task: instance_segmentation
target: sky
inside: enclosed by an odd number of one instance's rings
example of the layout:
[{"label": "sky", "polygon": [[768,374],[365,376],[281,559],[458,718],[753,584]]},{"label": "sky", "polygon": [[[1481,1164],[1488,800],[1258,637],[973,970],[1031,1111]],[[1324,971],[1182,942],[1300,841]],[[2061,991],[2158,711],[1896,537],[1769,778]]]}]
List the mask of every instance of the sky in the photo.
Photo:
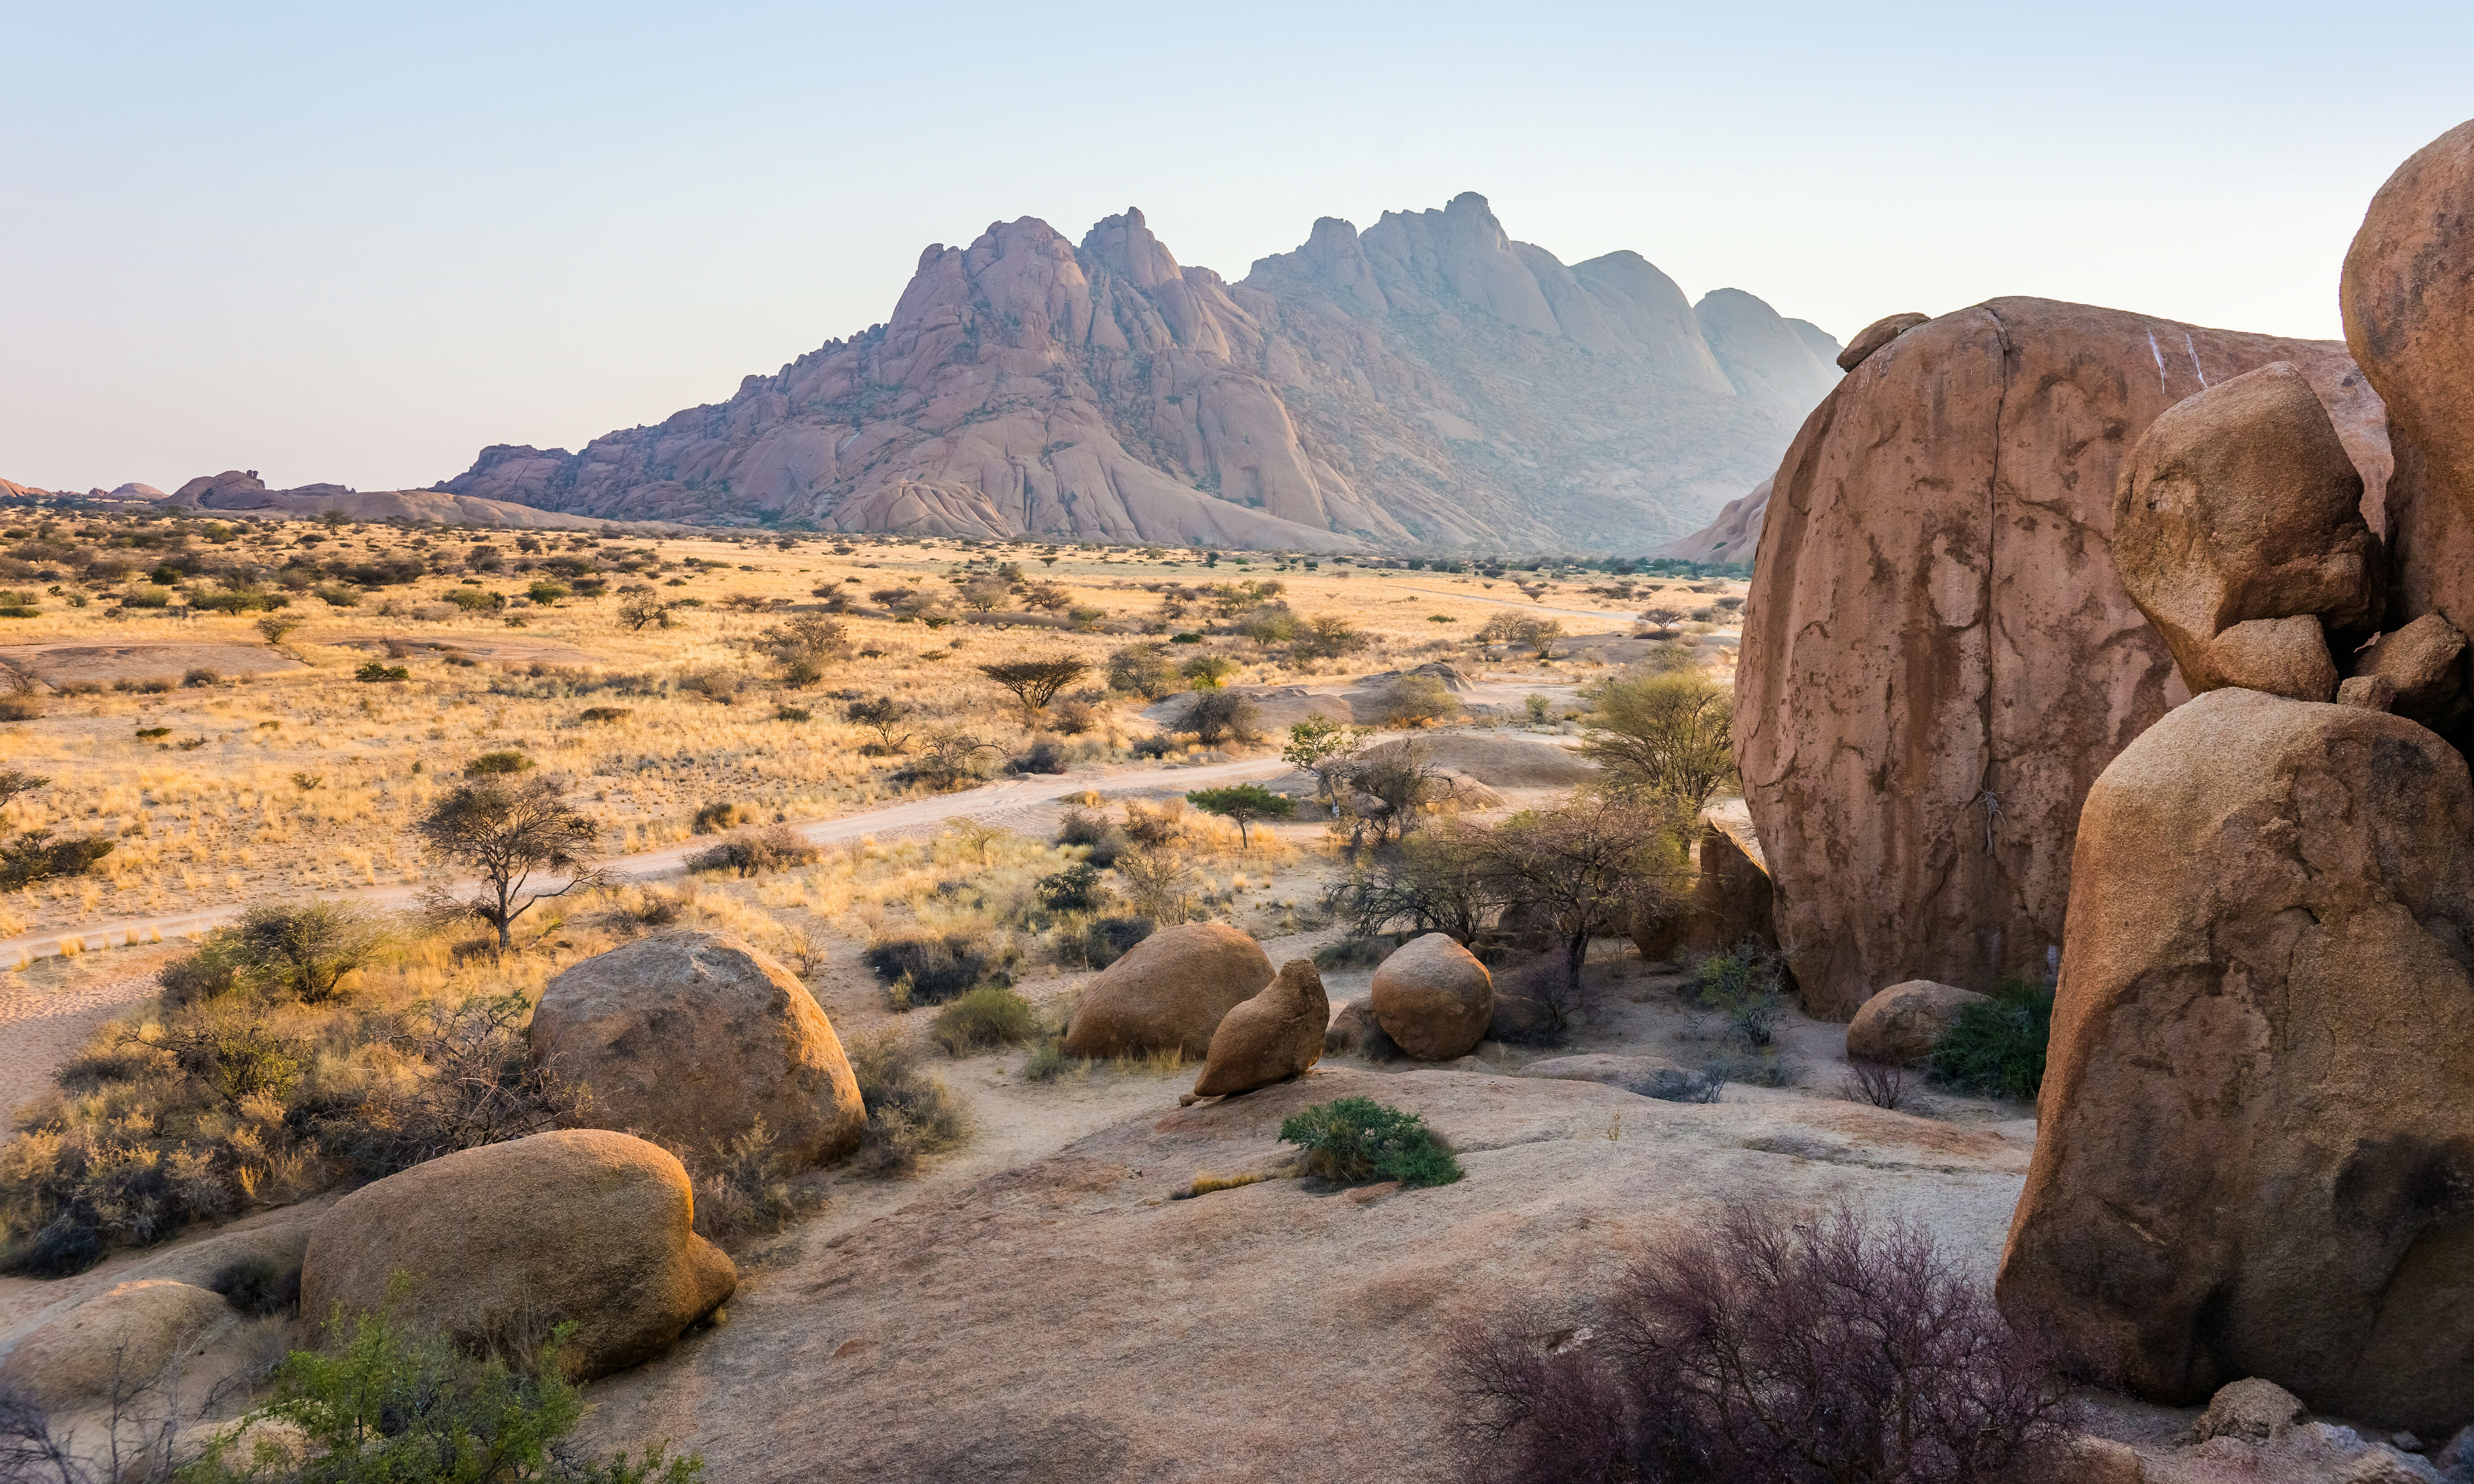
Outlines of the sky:
[{"label": "sky", "polygon": [[2337,274],[2368,198],[2401,159],[2474,112],[2474,6],[2427,4],[1633,4],[866,5],[139,5],[0,2],[11,93],[0,133],[0,477],[50,489],[178,484],[229,467],[255,468],[273,486],[423,487],[461,472],[489,443],[566,446],[732,395],[741,378],[885,319],[926,245],[966,243],[994,220],[1036,215],[1076,240],[1098,217],[1137,204],[1178,258],[1239,279],[1255,257],[1295,248],[1323,214],[1358,224],[1478,190],[1512,234],[1571,261],[1631,248],[1693,295],[1736,286],[1843,339],[1880,315],[2037,294],[2237,329],[2338,338]]}]

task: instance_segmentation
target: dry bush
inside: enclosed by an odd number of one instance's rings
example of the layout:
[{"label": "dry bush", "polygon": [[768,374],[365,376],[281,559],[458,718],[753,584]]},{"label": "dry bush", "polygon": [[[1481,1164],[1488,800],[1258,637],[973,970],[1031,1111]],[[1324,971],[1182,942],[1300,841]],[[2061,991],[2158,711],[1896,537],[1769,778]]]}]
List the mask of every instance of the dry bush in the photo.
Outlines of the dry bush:
[{"label": "dry bush", "polygon": [[882,937],[863,949],[863,961],[888,986],[906,984],[908,1004],[935,1004],[954,999],[985,983],[1007,983],[1014,951],[983,934],[913,932]]},{"label": "dry bush", "polygon": [[1849,1074],[1842,1084],[1841,1096],[1888,1111],[1899,1111],[1906,1107],[1913,1095],[1904,1068],[1895,1065],[1860,1061],[1851,1064]]},{"label": "dry bush", "polygon": [[1731,1209],[1710,1233],[1683,1237],[1635,1268],[1610,1296],[1588,1332],[1527,1316],[1492,1329],[1467,1324],[1457,1331],[1449,1375],[1462,1407],[1458,1444],[1466,1477],[1525,1484],[1637,1481],[1641,1484],[2040,1484],[2059,1479],[2071,1413],[2053,1346],[2044,1336],[2017,1332],[1924,1228],[1904,1221],[1872,1226],[1842,1206],[1809,1217],[1768,1207]]},{"label": "dry bush", "polygon": [[1029,1002],[1009,989],[990,984],[968,992],[940,1010],[931,1026],[931,1039],[954,1057],[962,1057],[972,1051],[1026,1042],[1039,1033],[1038,1016]]},{"label": "dry bush", "polygon": [[822,852],[788,825],[776,825],[765,829],[738,831],[708,850],[690,856],[687,865],[692,871],[734,871],[741,878],[813,865]]},{"label": "dry bush", "polygon": [[917,1054],[890,1028],[872,1035],[855,1038],[847,1050],[868,1116],[857,1165],[869,1173],[903,1175],[913,1172],[920,1158],[958,1146],[969,1133],[961,1106],[941,1081],[922,1070]]}]

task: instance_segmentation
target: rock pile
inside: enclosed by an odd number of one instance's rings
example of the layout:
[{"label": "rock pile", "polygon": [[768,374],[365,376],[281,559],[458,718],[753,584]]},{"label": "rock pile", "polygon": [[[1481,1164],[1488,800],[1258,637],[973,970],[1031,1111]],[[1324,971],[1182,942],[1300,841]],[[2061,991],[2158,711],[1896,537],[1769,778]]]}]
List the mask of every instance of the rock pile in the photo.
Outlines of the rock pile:
[{"label": "rock pile", "polygon": [[1220,923],[1186,923],[1156,931],[1109,966],[1083,990],[1063,1042],[1067,1053],[1078,1057],[1102,1058],[1177,1048],[1190,1057],[1207,1058],[1215,1032],[1229,1011],[1256,995],[1274,978],[1273,968],[1258,945],[1242,931]]}]

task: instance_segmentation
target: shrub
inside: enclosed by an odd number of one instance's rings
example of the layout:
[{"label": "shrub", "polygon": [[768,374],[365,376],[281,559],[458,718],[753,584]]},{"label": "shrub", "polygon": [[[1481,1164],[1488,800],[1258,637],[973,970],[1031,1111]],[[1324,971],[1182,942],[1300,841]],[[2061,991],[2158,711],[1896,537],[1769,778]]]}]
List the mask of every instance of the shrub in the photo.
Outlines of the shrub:
[{"label": "shrub", "polygon": [[1896,1065],[1860,1061],[1852,1064],[1848,1077],[1842,1083],[1840,1090],[1842,1097],[1890,1111],[1899,1111],[1908,1102],[1911,1091],[1904,1068]]},{"label": "shrub", "polygon": [[1262,739],[1257,724],[1259,712],[1254,703],[1243,696],[1217,687],[1197,691],[1177,725],[1180,730],[1194,732],[1205,746],[1218,746],[1227,743],[1252,743]]},{"label": "shrub", "polygon": [[1934,1044],[1928,1061],[1935,1078],[1951,1088],[2008,1098],[2035,1098],[2045,1073],[2054,995],[2054,989],[2012,979],[2001,981],[1991,1000],[1969,1003]]},{"label": "shrub", "polygon": [[221,678],[218,673],[210,668],[203,667],[191,667],[185,671],[182,681],[182,686],[194,688],[211,686],[219,682]]},{"label": "shrub", "polygon": [[691,871],[735,871],[740,878],[814,864],[821,852],[788,825],[776,825],[765,829],[736,832],[709,849],[691,856],[687,864]]},{"label": "shrub", "polygon": [[580,722],[594,724],[604,724],[621,722],[632,715],[632,708],[609,706],[587,707],[577,714]]},{"label": "shrub", "polygon": [[1340,1183],[1394,1179],[1408,1186],[1442,1185],[1459,1181],[1464,1175],[1451,1151],[1415,1115],[1358,1097],[1347,1097],[1309,1108],[1283,1120],[1278,1139],[1302,1147],[1308,1173]]},{"label": "shrub", "polygon": [[520,751],[504,750],[480,754],[466,765],[463,773],[468,777],[519,774],[536,765]]},{"label": "shrub", "polygon": [[854,1039],[847,1050],[866,1113],[866,1126],[856,1163],[863,1170],[884,1174],[905,1174],[913,1169],[921,1157],[958,1145],[967,1135],[967,1125],[959,1104],[942,1083],[920,1068],[917,1055],[890,1029]]},{"label": "shrub", "polygon": [[354,673],[354,680],[365,682],[407,682],[411,676],[407,666],[388,666],[382,660],[373,659],[359,666]]},{"label": "shrub", "polygon": [[1176,747],[1167,733],[1152,733],[1132,740],[1128,747],[1130,754],[1139,758],[1156,758],[1164,756],[1175,751]]},{"label": "shrub", "polygon": [[81,875],[115,848],[115,841],[102,836],[55,839],[51,830],[40,828],[22,831],[14,839],[0,845],[0,889],[21,889],[43,879]]},{"label": "shrub", "polygon": [[318,586],[314,590],[314,595],[330,607],[341,608],[358,607],[362,600],[362,594],[356,588],[335,584]]},{"label": "shrub", "polygon": [[931,1038],[953,1056],[960,1057],[974,1050],[1028,1041],[1039,1033],[1038,1017],[1030,1003],[1010,989],[990,985],[972,990],[940,1010],[932,1023]]},{"label": "shrub", "polygon": [[1152,934],[1155,925],[1152,919],[1143,917],[1112,917],[1094,920],[1085,927],[1084,949],[1087,960],[1094,969],[1104,969]]},{"label": "shrub", "polygon": [[47,710],[36,698],[27,695],[0,695],[0,722],[20,722],[43,719]]},{"label": "shrub", "polygon": [[1096,910],[1104,899],[1100,869],[1087,861],[1075,863],[1058,873],[1040,878],[1034,886],[1041,905],[1054,912],[1084,912]]},{"label": "shrub", "polygon": [[734,802],[712,802],[698,809],[692,819],[691,827],[693,833],[704,834],[724,830],[753,820],[754,812]]},{"label": "shrub", "polygon": [[1035,737],[1030,751],[1010,760],[1008,766],[1013,773],[1028,775],[1057,775],[1067,771],[1064,749],[1056,737]]},{"label": "shrub", "polygon": [[247,909],[234,930],[227,951],[251,984],[314,1004],[339,997],[343,979],[368,963],[383,947],[388,936],[383,921],[368,908],[352,902],[315,900],[300,904],[265,904]]},{"label": "shrub", "polygon": [[239,1313],[254,1317],[291,1315],[299,1308],[302,1269],[299,1258],[288,1260],[263,1253],[239,1257],[221,1268],[207,1285]]},{"label": "shrub", "polygon": [[1147,701],[1156,701],[1181,688],[1176,667],[1161,652],[1157,645],[1145,643],[1120,649],[1110,656],[1107,670],[1107,682],[1112,689],[1137,694]]},{"label": "shrub", "polygon": [[503,594],[475,587],[459,587],[447,594],[448,600],[457,609],[467,612],[493,610],[505,608],[507,600]]},{"label": "shrub", "polygon": [[863,949],[863,962],[888,985],[907,979],[912,1003],[938,1004],[957,998],[983,983],[1009,983],[1010,951],[990,944],[983,935],[959,931],[941,935],[920,932],[880,939]]},{"label": "shrub", "polygon": [[1085,847],[1087,850],[1086,858],[1091,865],[1104,869],[1112,864],[1126,842],[1115,824],[1104,815],[1082,809],[1070,807],[1061,816],[1056,842],[1061,845]]},{"label": "shrub", "polygon": [[1982,1289],[1916,1225],[1869,1229],[1844,1207],[1803,1217],[1773,1208],[1735,1208],[1633,1269],[1605,1303],[1589,1344],[1541,1346],[1542,1315],[1492,1330],[1467,1325],[1456,1331],[1449,1376],[1461,1403],[1459,1451],[1469,1475],[1522,1484],[1613,1479],[1739,1484],[2016,1484],[2059,1478],[2071,1405],[2045,1336],[2012,1331]]},{"label": "shrub", "polygon": [[777,706],[775,716],[776,721],[794,723],[805,723],[813,720],[813,713],[811,709],[786,705]]},{"label": "shrub", "polygon": [[1692,673],[1664,673],[1644,667],[1609,682],[1587,694],[1594,714],[1579,752],[1606,767],[1612,785],[1627,791],[1673,799],[1695,811],[1734,774],[1732,741],[1733,690]]},{"label": "shrub", "polygon": [[1458,708],[1458,703],[1441,679],[1426,675],[1405,675],[1389,682],[1371,702],[1376,722],[1391,727],[1414,727],[1451,716]]},{"label": "shrub", "polygon": [[1377,967],[1395,945],[1386,940],[1369,936],[1351,936],[1316,950],[1312,958],[1318,968],[1337,970]]},{"label": "shrub", "polygon": [[129,589],[122,597],[122,607],[143,610],[160,610],[168,607],[173,591],[172,587],[159,586],[147,586]]},{"label": "shrub", "polygon": [[1708,1069],[1692,1071],[1676,1068],[1661,1068],[1651,1073],[1629,1089],[1656,1099],[1679,1103],[1709,1104],[1720,1101],[1727,1079],[1722,1071]]},{"label": "shrub", "polygon": [[[670,1457],[659,1447],[635,1463],[622,1454],[601,1463],[577,1458],[557,1445],[584,1414],[581,1393],[568,1381],[562,1351],[572,1327],[559,1326],[542,1351],[511,1364],[503,1355],[473,1355],[443,1336],[421,1335],[398,1326],[388,1312],[349,1316],[339,1307],[326,1321],[327,1348],[293,1352],[274,1374],[275,1398],[220,1435],[178,1475],[188,1484],[377,1484],[387,1481],[558,1480],[580,1484],[691,1484],[703,1476],[700,1457]],[[297,1448],[269,1444],[252,1435],[263,1424],[298,1440]]]}]

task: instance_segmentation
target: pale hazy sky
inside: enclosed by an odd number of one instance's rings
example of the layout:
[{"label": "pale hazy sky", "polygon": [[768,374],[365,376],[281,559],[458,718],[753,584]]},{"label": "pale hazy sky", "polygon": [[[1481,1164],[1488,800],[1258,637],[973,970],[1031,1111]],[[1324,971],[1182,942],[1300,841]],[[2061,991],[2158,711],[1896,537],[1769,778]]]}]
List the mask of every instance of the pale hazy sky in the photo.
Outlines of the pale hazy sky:
[{"label": "pale hazy sky", "polygon": [[1572,261],[1630,247],[1699,294],[1737,286],[1843,337],[1884,312],[1949,310],[2003,293],[2078,299],[2220,326],[2335,338],[2338,267],[2368,197],[2401,158],[2474,111],[2474,4],[2181,4],[1288,5],[247,5],[0,4],[0,478],[77,490],[255,467],[272,483],[409,487],[459,473],[485,443],[566,444],[731,395],[740,378],[885,318],[926,243],[966,243],[992,220],[1035,214],[1076,240],[1097,217],[1135,203],[1181,260],[1241,278],[1254,257],[1297,246],[1320,214],[1357,222],[1481,191],[1511,233]]}]

